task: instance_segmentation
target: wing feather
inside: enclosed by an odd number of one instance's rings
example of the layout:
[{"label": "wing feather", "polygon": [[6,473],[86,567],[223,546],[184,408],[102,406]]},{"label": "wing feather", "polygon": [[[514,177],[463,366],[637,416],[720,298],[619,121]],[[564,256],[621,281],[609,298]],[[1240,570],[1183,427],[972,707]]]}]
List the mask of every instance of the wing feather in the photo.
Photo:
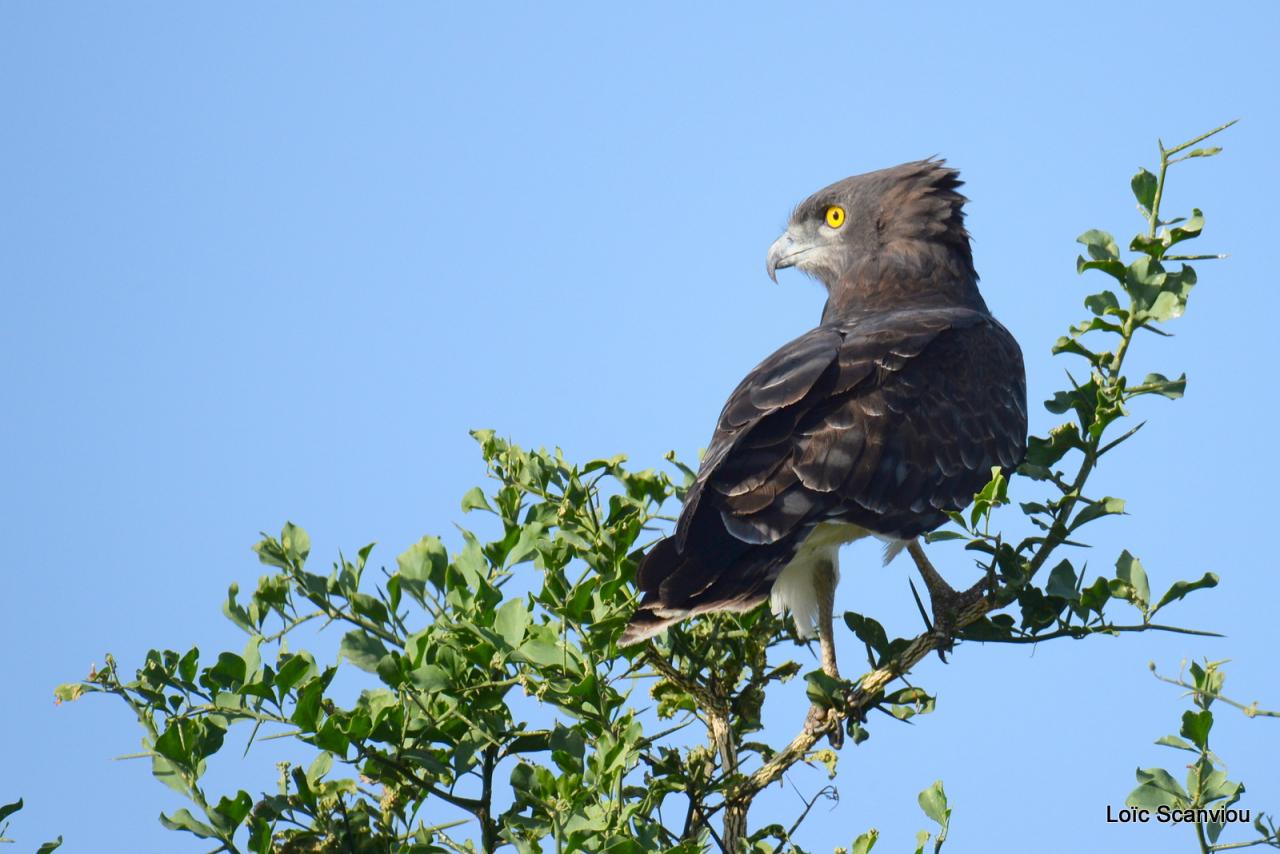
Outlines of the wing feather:
[{"label": "wing feather", "polygon": [[816,328],[778,350],[745,377],[725,405],[695,481],[688,492],[675,534],[649,551],[638,577],[647,608],[660,617],[722,608],[741,609],[761,600],[804,536],[819,522],[837,518],[890,537],[910,538],[945,522],[945,511],[963,508],[989,477],[991,466],[1015,466],[1024,453],[1026,422],[1025,387],[1020,350],[1010,334],[985,312],[967,308],[914,308],[850,318]]}]

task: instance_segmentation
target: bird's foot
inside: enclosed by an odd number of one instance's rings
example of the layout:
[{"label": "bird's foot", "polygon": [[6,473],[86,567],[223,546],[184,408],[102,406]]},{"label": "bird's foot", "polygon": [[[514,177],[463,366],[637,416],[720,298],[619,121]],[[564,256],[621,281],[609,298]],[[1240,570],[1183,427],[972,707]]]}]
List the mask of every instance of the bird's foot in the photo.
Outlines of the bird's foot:
[{"label": "bird's foot", "polygon": [[825,733],[831,747],[838,750],[843,746],[844,736],[843,721],[835,708],[826,708],[812,704],[805,720],[804,729],[805,733],[819,737]]},{"label": "bird's foot", "polygon": [[932,630],[938,642],[937,651],[940,659],[945,662],[947,653],[954,647],[958,617],[971,606],[994,594],[997,584],[993,570],[989,570],[985,577],[965,591],[957,591],[946,582],[932,565],[917,540],[908,544],[908,551],[917,565],[929,594],[933,620]]}]

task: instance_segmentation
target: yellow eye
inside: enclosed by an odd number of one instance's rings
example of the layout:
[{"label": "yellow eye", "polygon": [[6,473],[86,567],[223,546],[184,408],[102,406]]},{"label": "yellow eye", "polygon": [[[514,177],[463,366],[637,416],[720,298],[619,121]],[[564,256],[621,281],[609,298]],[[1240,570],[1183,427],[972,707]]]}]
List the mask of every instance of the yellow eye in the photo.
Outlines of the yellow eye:
[{"label": "yellow eye", "polygon": [[825,215],[826,224],[833,229],[838,229],[845,223],[845,211],[841,206],[833,205],[827,208]]}]

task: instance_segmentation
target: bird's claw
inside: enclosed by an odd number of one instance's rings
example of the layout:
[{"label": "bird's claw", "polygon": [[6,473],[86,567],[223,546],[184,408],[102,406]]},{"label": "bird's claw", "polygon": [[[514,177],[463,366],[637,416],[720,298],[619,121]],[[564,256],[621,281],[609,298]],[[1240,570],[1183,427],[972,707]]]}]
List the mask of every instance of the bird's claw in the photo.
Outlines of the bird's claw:
[{"label": "bird's claw", "polygon": [[936,650],[941,660],[946,663],[946,654],[954,647],[957,617],[968,607],[985,598],[994,596],[999,585],[993,569],[989,567],[985,576],[970,588],[962,592],[957,591],[946,582],[931,564],[916,540],[908,544],[908,551],[916,563],[929,593],[933,620],[932,630],[937,642]]},{"label": "bird's claw", "polygon": [[812,704],[805,720],[804,730],[808,735],[819,736],[826,734],[831,747],[838,750],[843,746],[844,738],[844,732],[841,718],[836,709],[832,708],[825,708]]}]

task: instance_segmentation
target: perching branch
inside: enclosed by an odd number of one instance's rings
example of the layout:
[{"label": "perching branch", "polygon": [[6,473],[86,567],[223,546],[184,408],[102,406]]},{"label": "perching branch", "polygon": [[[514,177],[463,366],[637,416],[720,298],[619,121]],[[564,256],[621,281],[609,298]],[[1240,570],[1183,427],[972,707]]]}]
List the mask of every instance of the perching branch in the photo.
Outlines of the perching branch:
[{"label": "perching branch", "polygon": [[[941,635],[936,630],[918,635],[913,639],[904,652],[885,665],[872,671],[858,680],[857,686],[828,728],[840,725],[841,721],[851,718],[859,719],[880,701],[885,688],[896,679],[904,675],[927,656],[954,638]],[[779,779],[792,766],[804,760],[817,742],[826,735],[827,728],[811,729],[802,731],[782,750],[775,754],[759,769],[730,791],[729,800],[749,801],[760,791]],[[993,602],[981,597],[951,616],[956,631],[970,625],[991,610]]]}]

